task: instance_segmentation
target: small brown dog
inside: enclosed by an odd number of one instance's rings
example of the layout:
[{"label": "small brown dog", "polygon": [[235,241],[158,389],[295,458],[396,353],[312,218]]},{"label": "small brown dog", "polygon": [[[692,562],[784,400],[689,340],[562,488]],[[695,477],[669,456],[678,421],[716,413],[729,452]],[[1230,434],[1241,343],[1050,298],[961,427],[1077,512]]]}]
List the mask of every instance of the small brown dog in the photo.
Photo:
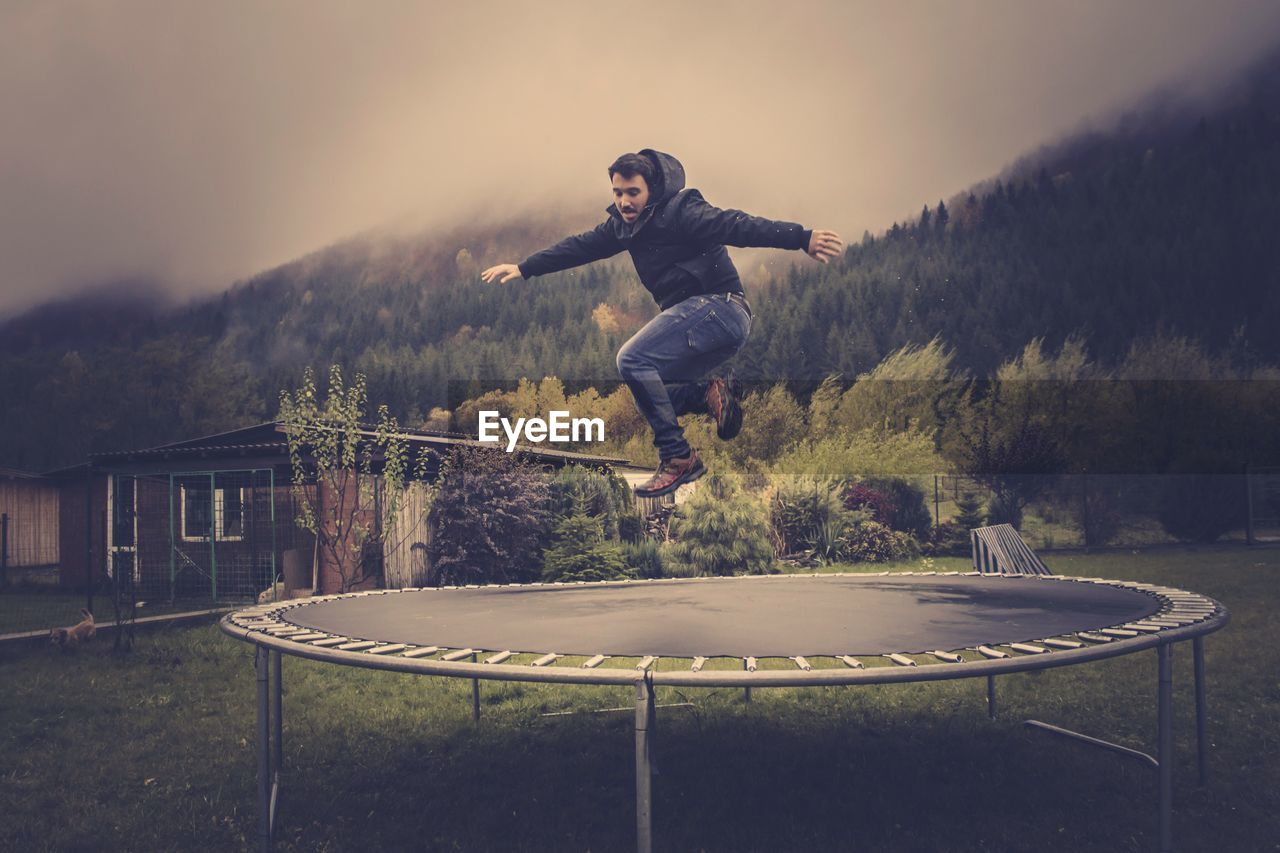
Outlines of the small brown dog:
[{"label": "small brown dog", "polygon": [[96,633],[96,626],[92,613],[86,609],[82,608],[79,613],[84,617],[82,621],[73,627],[67,628],[55,627],[50,630],[50,640],[52,644],[64,647],[74,647],[80,643],[92,639]]}]

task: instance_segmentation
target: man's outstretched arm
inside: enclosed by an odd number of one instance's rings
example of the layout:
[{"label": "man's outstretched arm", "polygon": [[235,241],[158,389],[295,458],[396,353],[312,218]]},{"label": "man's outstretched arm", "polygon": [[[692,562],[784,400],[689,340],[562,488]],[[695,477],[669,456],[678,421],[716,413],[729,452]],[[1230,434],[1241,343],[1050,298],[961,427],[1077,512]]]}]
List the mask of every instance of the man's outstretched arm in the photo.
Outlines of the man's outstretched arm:
[{"label": "man's outstretched arm", "polygon": [[622,251],[623,247],[614,235],[610,221],[606,220],[594,229],[567,238],[549,248],[534,254],[519,264],[500,264],[485,270],[480,276],[487,283],[497,278],[503,283],[518,277],[526,279],[574,267],[612,256]]},{"label": "man's outstretched arm", "polygon": [[843,242],[835,232],[824,230],[808,230],[798,223],[771,220],[751,215],[739,210],[717,208],[707,202],[697,190],[690,190],[681,203],[677,220],[682,231],[701,242],[744,247],[766,247],[786,249],[801,249],[817,260],[825,263],[843,253]]}]

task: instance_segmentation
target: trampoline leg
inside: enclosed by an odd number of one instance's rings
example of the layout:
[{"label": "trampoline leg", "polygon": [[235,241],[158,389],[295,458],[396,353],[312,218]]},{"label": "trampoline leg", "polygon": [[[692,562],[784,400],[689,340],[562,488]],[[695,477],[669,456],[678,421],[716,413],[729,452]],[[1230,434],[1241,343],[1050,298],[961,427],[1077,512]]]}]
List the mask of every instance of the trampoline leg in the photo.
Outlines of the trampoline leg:
[{"label": "trampoline leg", "polygon": [[987,693],[988,711],[989,719],[994,720],[997,718],[997,710],[996,697],[995,680],[995,676],[988,676],[987,681]]},{"label": "trampoline leg", "polygon": [[272,689],[272,705],[271,714],[274,726],[273,757],[272,773],[273,787],[278,787],[283,761],[282,732],[282,654],[277,651],[269,653],[272,665],[271,669]]},{"label": "trampoline leg", "polygon": [[1203,637],[1195,637],[1193,642],[1196,714],[1197,724],[1198,766],[1199,785],[1206,785],[1208,780],[1208,758],[1207,713],[1205,693],[1205,682]]},{"label": "trampoline leg", "polygon": [[646,678],[636,682],[636,748],[635,752],[636,768],[636,799],[637,845],[638,853],[652,853],[652,745],[651,740],[654,721],[654,702],[652,686]]},{"label": "trampoline leg", "polygon": [[1173,748],[1172,725],[1172,645],[1166,643],[1157,647],[1158,661],[1158,729],[1159,823],[1160,853],[1169,853],[1172,849],[1172,829],[1171,825]]},{"label": "trampoline leg", "polygon": [[[480,718],[480,688],[478,679],[472,679],[472,712],[473,722],[478,722]],[[478,656],[474,653],[470,659],[474,663],[478,661]]]},{"label": "trampoline leg", "polygon": [[271,782],[269,682],[269,653],[264,647],[255,645],[255,669],[257,690],[258,805],[259,809],[258,832],[260,850],[269,851],[271,844]]},{"label": "trampoline leg", "polygon": [[[748,703],[752,701],[751,689],[749,686],[744,688],[744,701]],[[744,671],[747,670],[748,665],[746,660],[744,657],[743,662],[743,667]]]}]

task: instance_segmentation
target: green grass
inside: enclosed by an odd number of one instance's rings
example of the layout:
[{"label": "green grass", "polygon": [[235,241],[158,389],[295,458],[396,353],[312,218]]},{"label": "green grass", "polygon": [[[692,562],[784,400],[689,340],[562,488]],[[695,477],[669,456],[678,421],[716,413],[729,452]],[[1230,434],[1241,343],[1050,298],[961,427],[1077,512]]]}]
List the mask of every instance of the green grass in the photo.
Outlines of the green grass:
[{"label": "green grass", "polygon": [[[748,705],[739,690],[661,689],[658,702],[693,701],[697,706],[659,711],[654,796],[656,848],[683,851],[1107,851],[1156,849],[1155,775],[1140,764],[1025,729],[1018,722],[1030,716],[1152,751],[1155,733],[1155,654],[1146,654],[1000,679],[1001,721],[986,720],[984,680],[885,686],[755,690]],[[281,850],[602,851],[634,849],[634,740],[630,713],[541,718],[539,712],[631,706],[630,689],[483,683],[483,721],[470,723],[470,682],[337,667],[285,658],[285,761],[277,845]],[[71,654],[38,645],[0,651],[0,850],[240,850],[253,845],[256,824],[252,648],[203,625],[143,632],[131,654],[117,654],[102,642]],[[1196,786],[1190,646],[1175,653],[1175,832],[1178,850],[1276,850],[1280,829],[1280,626],[1276,618],[1280,549],[1207,548],[1051,555],[1050,566],[1061,573],[1156,581],[1212,595],[1232,609],[1232,624],[1206,641],[1213,750],[1209,786]],[[938,560],[936,570],[963,568],[965,561]]]}]

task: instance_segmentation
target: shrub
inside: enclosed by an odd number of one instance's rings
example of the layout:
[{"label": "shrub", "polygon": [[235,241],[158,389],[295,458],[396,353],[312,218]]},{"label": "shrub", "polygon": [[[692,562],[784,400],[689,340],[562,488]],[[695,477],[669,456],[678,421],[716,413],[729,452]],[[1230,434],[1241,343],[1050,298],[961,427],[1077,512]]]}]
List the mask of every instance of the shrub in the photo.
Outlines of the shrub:
[{"label": "shrub", "polygon": [[1085,544],[1089,546],[1100,546],[1105,545],[1115,538],[1120,531],[1123,524],[1123,514],[1121,508],[1121,501],[1114,488],[1105,482],[1099,483],[1094,478],[1087,483],[1083,507],[1078,500],[1071,508],[1071,513],[1078,527],[1083,531]]},{"label": "shrub", "polygon": [[458,447],[443,463],[437,494],[427,518],[432,534],[428,549],[435,582],[449,584],[531,581],[540,575],[539,546],[546,524],[548,495],[546,479],[540,471],[517,456],[498,449]]},{"label": "shrub", "polygon": [[597,471],[574,463],[563,467],[552,476],[549,483],[549,507],[555,524],[579,511],[601,521],[604,539],[633,541],[640,536],[643,521],[638,512],[630,489],[624,481],[614,473]]},{"label": "shrub", "polygon": [[845,507],[854,510],[864,509],[870,512],[873,519],[883,524],[893,526],[892,521],[896,516],[898,508],[890,495],[878,488],[864,482],[851,484],[844,492],[842,498]]},{"label": "shrub", "polygon": [[1214,541],[1224,534],[1242,525],[1246,510],[1242,484],[1238,476],[1207,474],[1184,474],[1165,477],[1162,486],[1158,516],[1165,531],[1180,540],[1207,543]]},{"label": "shrub", "polygon": [[1007,523],[1020,530],[1022,525],[1022,505],[1016,497],[998,492],[993,495],[988,504],[987,519],[988,525]]},{"label": "shrub", "polygon": [[835,481],[804,477],[786,479],[776,486],[769,502],[769,520],[781,554],[791,554],[815,548],[822,537],[822,527],[834,518],[847,511],[839,498],[840,485]]},{"label": "shrub", "polygon": [[974,493],[965,492],[957,500],[957,514],[953,520],[954,524],[966,532],[983,525],[986,517],[986,512],[981,501]]},{"label": "shrub", "polygon": [[848,559],[857,562],[883,562],[917,557],[921,554],[914,540],[908,535],[900,531],[894,531],[886,525],[872,520],[867,520],[853,528],[849,536],[847,548]]},{"label": "shrub", "polygon": [[972,547],[969,529],[953,522],[944,522],[933,530],[929,538],[921,542],[921,552],[927,556],[972,556]]},{"label": "shrub", "polygon": [[662,547],[658,542],[647,539],[641,539],[635,543],[622,543],[622,555],[629,569],[635,577],[648,579],[664,577],[665,573],[665,562]]},{"label": "shrub", "polygon": [[580,512],[561,520],[555,527],[553,545],[544,552],[542,579],[546,581],[598,581],[632,577],[623,556],[622,549],[615,543],[605,541],[601,521]]},{"label": "shrub", "polygon": [[766,512],[756,501],[742,493],[731,474],[715,472],[706,476],[696,493],[677,509],[670,530],[673,540],[668,550],[668,574],[672,576],[694,576],[768,573],[775,570]]},{"label": "shrub", "polygon": [[[868,479],[860,484],[872,493],[883,496],[884,514],[877,512],[876,519],[895,530],[906,532],[920,540],[928,539],[933,526],[933,520],[926,503],[923,490],[905,479],[898,477]],[[846,506],[851,506],[848,496],[845,497]]]}]

